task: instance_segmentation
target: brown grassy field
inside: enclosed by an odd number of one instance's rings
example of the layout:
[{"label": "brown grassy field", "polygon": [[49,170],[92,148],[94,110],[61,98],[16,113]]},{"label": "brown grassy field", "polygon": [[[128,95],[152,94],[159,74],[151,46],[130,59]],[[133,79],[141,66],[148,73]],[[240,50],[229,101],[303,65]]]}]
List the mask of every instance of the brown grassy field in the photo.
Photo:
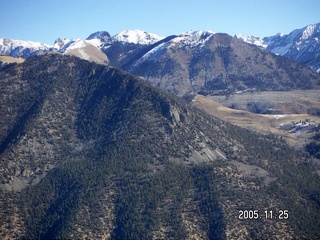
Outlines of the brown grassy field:
[{"label": "brown grassy field", "polygon": [[209,98],[215,101],[220,103],[225,106],[243,110],[248,110],[248,103],[253,102],[262,102],[267,103],[272,108],[271,110],[273,114],[303,114],[308,112],[308,110],[315,108],[320,109],[320,90],[295,90],[293,91],[276,91],[254,92],[253,93],[247,92],[238,94],[234,94],[227,97],[223,96],[210,96]]},{"label": "brown grassy field", "polygon": [[0,56],[0,61],[8,63],[12,63],[16,62],[17,63],[21,63],[25,61],[25,59],[21,58],[16,58],[9,56]]},{"label": "brown grassy field", "polygon": [[[231,100],[220,96],[220,100],[224,99],[221,104],[211,99],[219,97],[207,97],[200,95],[196,96],[193,101],[193,105],[205,111],[210,114],[228,122],[262,133],[271,133],[282,136],[292,145],[302,147],[308,139],[314,135],[314,132],[301,130],[301,131],[290,132],[291,129],[284,130],[279,127],[282,124],[298,123],[307,119],[312,126],[316,126],[320,124],[320,117],[318,116],[311,115],[307,113],[310,108],[316,108],[320,109],[320,102],[315,91],[305,93],[297,91],[291,95],[289,91],[284,94],[270,92],[258,95],[260,101],[271,101],[277,108],[277,114],[258,114],[243,110],[230,108],[222,104],[230,104]],[[249,97],[250,95],[246,94],[233,97],[234,102],[238,103],[238,106],[246,106],[246,102],[257,100]]]}]

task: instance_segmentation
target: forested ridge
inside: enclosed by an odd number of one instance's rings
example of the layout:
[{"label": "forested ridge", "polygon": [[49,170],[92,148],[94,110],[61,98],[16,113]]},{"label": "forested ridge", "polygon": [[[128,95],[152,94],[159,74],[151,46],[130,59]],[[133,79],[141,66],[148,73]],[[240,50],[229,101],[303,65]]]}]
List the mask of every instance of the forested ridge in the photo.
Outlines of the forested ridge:
[{"label": "forested ridge", "polygon": [[[133,239],[189,239],[200,238],[215,239],[316,238],[320,237],[320,194],[319,190],[320,178],[316,173],[319,169],[319,162],[307,154],[295,151],[281,139],[273,135],[261,135],[219,120],[191,106],[185,101],[150,85],[142,80],[119,69],[103,66],[73,57],[56,54],[49,54],[29,59],[22,64],[1,65],[0,76],[0,105],[2,114],[0,118],[0,188],[0,234],[2,238],[45,239],[88,238]],[[239,210],[251,210],[258,209],[262,216],[265,210],[270,211],[289,210],[289,219],[239,219]]]}]

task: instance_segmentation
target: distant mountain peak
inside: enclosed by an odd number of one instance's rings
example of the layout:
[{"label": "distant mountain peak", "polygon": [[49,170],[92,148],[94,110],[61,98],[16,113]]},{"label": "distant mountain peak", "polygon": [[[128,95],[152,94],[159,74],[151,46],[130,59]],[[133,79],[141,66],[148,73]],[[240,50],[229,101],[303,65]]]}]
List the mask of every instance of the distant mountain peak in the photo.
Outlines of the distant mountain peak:
[{"label": "distant mountain peak", "polygon": [[247,36],[243,34],[237,34],[236,33],[235,38],[243,41],[247,43],[259,46],[265,48],[267,47],[266,41],[263,41],[265,40],[258,37],[252,36]]},{"label": "distant mountain peak", "polygon": [[65,38],[60,38],[60,37],[56,39],[53,46],[54,48],[59,50],[59,51],[64,49],[72,44],[74,41],[73,39]]},{"label": "distant mountain peak", "polygon": [[214,32],[210,31],[196,31],[190,30],[188,31],[180,34],[175,38],[170,41],[171,44],[176,44],[178,43],[189,47],[190,48],[199,47],[203,47],[207,41],[211,39],[215,34]]},{"label": "distant mountain peak", "polygon": [[33,48],[37,49],[48,48],[53,47],[50,45],[38,42],[36,42],[25,40],[20,40],[4,38],[0,38],[0,45],[13,47],[17,46],[21,46]]},{"label": "distant mountain peak", "polygon": [[91,34],[86,40],[99,39],[104,42],[108,41],[111,38],[110,34],[106,31],[98,31],[96,32]]},{"label": "distant mountain peak", "polygon": [[20,40],[4,38],[0,38],[0,54],[15,57],[22,57],[24,58],[43,53],[51,50],[53,46],[37,42],[28,41],[24,40]]},{"label": "distant mountain peak", "polygon": [[278,55],[285,56],[297,62],[302,63],[309,67],[313,71],[320,73],[320,65],[319,61],[320,55],[320,46],[319,42],[320,36],[320,22],[315,24],[310,24],[300,29],[296,29],[289,33],[285,34],[279,33],[273,36],[261,38],[251,36],[251,37],[239,34],[235,36],[237,38],[245,42],[259,46],[260,46],[273,53]]},{"label": "distant mountain peak", "polygon": [[191,30],[193,29],[190,30],[185,33],[183,33],[183,35],[192,36],[200,36],[210,34],[215,34],[214,32],[210,30],[206,31],[198,30]]},{"label": "distant mountain peak", "polygon": [[161,40],[164,37],[161,37],[155,34],[140,30],[126,30],[119,33],[114,36],[113,37],[114,40],[125,42],[139,44],[143,45],[147,45],[152,44]]}]

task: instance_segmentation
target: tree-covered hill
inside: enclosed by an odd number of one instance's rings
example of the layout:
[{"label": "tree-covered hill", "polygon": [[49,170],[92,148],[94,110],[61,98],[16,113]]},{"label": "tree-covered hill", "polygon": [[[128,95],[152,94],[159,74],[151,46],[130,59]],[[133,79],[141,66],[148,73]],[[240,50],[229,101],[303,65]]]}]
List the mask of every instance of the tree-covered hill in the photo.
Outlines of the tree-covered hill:
[{"label": "tree-covered hill", "polygon": [[[320,203],[319,176],[315,174],[320,169],[317,161],[295,151],[275,136],[260,135],[224,122],[188,105],[184,100],[151,86],[142,80],[119,69],[100,65],[73,57],[56,54],[49,54],[31,58],[20,64],[1,64],[0,75],[0,234],[1,238],[44,239],[88,238],[135,239],[193,239],[197,238],[218,239],[232,239],[245,238],[252,239],[315,238],[320,237]],[[258,219],[238,219],[244,216],[255,218],[253,210],[259,210]],[[276,218],[270,219],[270,210]]]}]

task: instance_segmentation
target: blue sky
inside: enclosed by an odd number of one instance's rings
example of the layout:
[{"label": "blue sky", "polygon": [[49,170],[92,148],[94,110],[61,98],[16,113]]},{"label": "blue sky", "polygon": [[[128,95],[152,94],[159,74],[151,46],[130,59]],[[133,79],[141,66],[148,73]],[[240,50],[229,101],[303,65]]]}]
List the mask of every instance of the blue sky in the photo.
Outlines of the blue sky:
[{"label": "blue sky", "polygon": [[223,32],[232,35],[239,33],[261,37],[273,35],[280,32],[287,33],[295,29],[304,27],[309,24],[320,22],[320,0],[221,0],[217,1],[213,0],[86,0],[0,0],[0,37],[36,41],[52,44],[57,37],[78,38],[85,38],[95,31],[106,30],[112,35],[127,29],[141,29],[164,36],[181,33],[190,30],[211,30],[215,32]]}]

